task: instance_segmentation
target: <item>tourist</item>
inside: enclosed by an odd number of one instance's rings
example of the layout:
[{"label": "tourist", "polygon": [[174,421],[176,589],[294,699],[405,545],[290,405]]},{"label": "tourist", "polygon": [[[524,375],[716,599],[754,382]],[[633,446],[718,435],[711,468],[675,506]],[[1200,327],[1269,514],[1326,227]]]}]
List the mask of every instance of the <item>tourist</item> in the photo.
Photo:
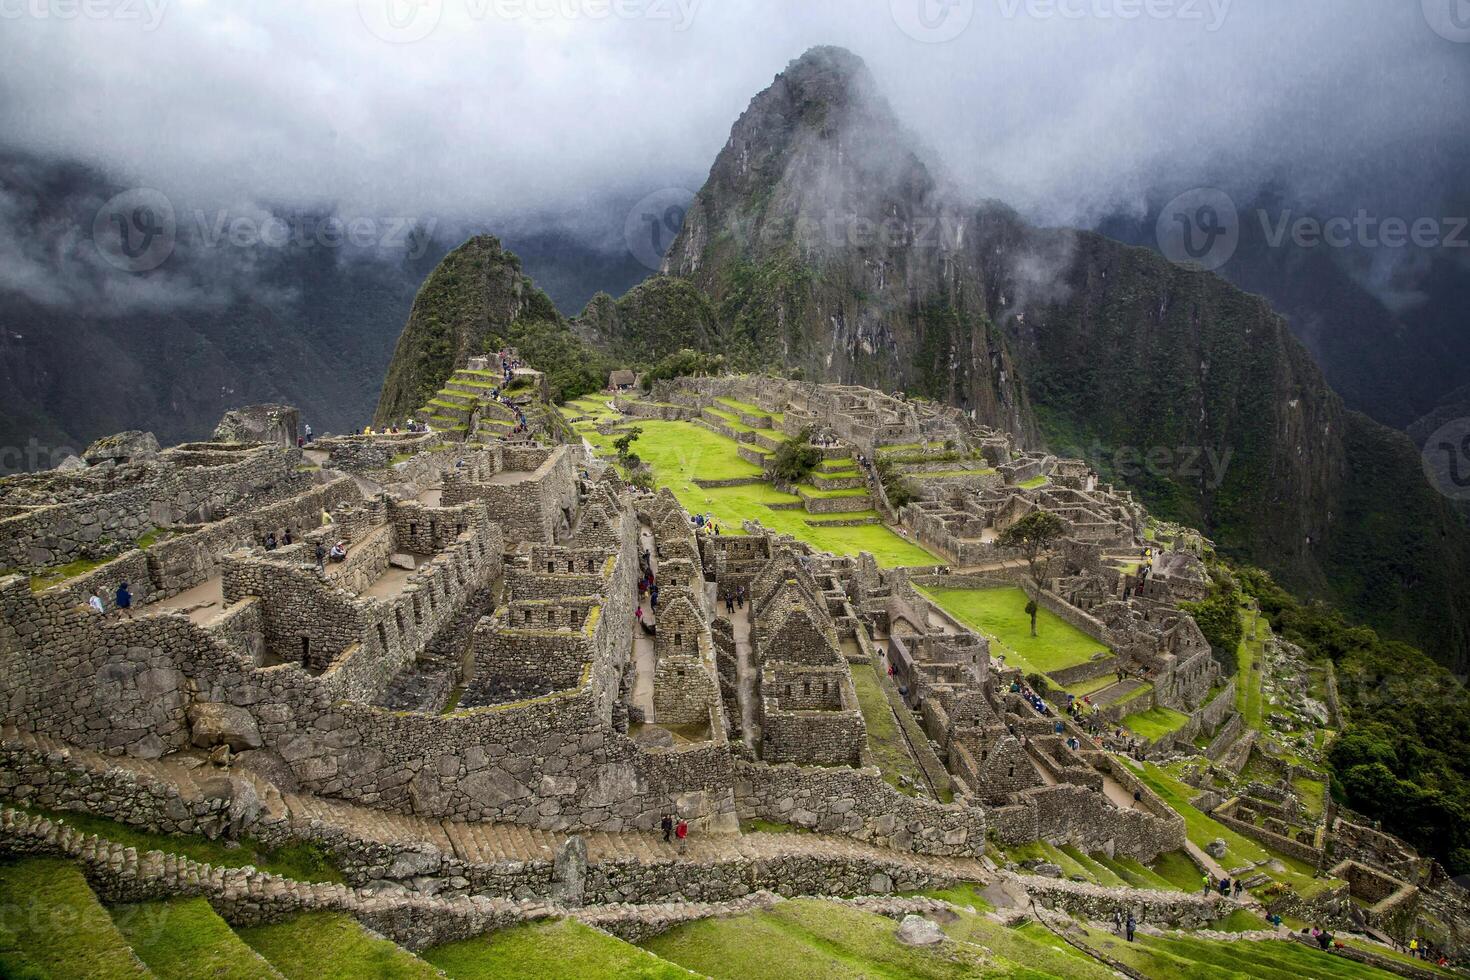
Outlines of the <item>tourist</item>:
[{"label": "tourist", "polygon": [[1130,943],[1134,941],[1136,926],[1136,920],[1131,910],[1126,921],[1126,940]]},{"label": "tourist", "polygon": [[318,540],[315,547],[315,555],[317,566],[319,571],[324,571],[324,563],[326,555],[326,548],[322,542]]},{"label": "tourist", "polygon": [[267,533],[264,543],[264,546],[267,551],[273,551],[279,546],[274,532],[272,531]]},{"label": "tourist", "polygon": [[1212,893],[1212,882],[1210,874],[1204,873],[1202,881],[1203,895],[1207,897]]},{"label": "tourist", "polygon": [[641,625],[643,617],[643,611],[640,603],[635,610],[635,617]]},{"label": "tourist", "polygon": [[290,528],[286,528],[283,533],[281,544],[288,547],[293,544],[293,537]]},{"label": "tourist", "polygon": [[1244,886],[1242,881],[1240,878],[1236,878],[1233,884],[1233,897],[1238,900],[1244,890]]},{"label": "tourist", "polygon": [[115,605],[120,612],[129,619],[133,618],[131,612],[132,596],[129,590],[127,582],[122,582],[117,588],[115,596]]},{"label": "tourist", "polygon": [[1232,882],[1230,878],[1227,877],[1222,879],[1219,885],[1219,891],[1222,897],[1228,897],[1230,892]]},{"label": "tourist", "polygon": [[725,601],[727,613],[728,616],[733,616],[734,608],[734,601],[733,596],[728,590],[725,596]]},{"label": "tourist", "polygon": [[1411,958],[1419,959],[1419,952],[1420,952],[1418,939],[1415,937],[1409,942],[1409,954]]},{"label": "tourist", "polygon": [[102,590],[98,587],[90,596],[87,603],[90,608],[99,615],[105,613],[105,603],[101,594]]},{"label": "tourist", "polygon": [[311,426],[308,422],[304,427],[305,442],[309,443],[313,442],[314,434]]},{"label": "tourist", "polygon": [[1124,926],[1123,916],[1121,910],[1115,910],[1114,919],[1114,928],[1113,930],[1115,935],[1122,935]]},{"label": "tourist", "polygon": [[649,590],[650,608],[656,611],[657,609],[659,593],[659,587],[655,584],[651,584]]},{"label": "tourist", "polygon": [[746,598],[746,590],[744,585],[740,585],[737,590],[737,606],[743,610]]},{"label": "tourist", "polygon": [[663,835],[663,839],[665,843],[671,843],[674,826],[672,815],[666,814],[661,819],[660,825]]},{"label": "tourist", "polygon": [[338,540],[332,546],[329,552],[329,557],[332,562],[341,562],[345,560],[346,556],[346,540]]},{"label": "tourist", "polygon": [[321,526],[328,526],[334,521],[329,511],[324,507],[321,512],[320,517]]},{"label": "tourist", "polygon": [[675,835],[679,843],[681,854],[684,848],[688,833],[688,823],[681,818],[677,823],[675,830]]}]

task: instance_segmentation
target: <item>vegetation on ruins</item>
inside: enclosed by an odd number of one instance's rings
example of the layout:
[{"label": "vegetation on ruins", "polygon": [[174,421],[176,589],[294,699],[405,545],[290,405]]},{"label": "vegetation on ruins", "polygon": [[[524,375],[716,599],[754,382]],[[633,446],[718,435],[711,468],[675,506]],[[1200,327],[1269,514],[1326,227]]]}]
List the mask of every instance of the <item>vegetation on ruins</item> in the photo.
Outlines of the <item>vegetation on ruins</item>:
[{"label": "vegetation on ruins", "polygon": [[794,485],[806,479],[822,460],[822,453],[811,442],[813,431],[808,427],[801,430],[796,436],[786,439],[772,454],[769,461],[770,474],[777,480]]},{"label": "vegetation on ruins", "polygon": [[722,354],[706,353],[686,348],[668,355],[657,361],[643,373],[641,381],[643,390],[648,391],[656,381],[684,377],[696,377],[718,375],[726,369],[726,359]]},{"label": "vegetation on ruins", "polygon": [[1227,665],[1234,661],[1236,651],[1243,637],[1244,628],[1239,615],[1242,594],[1234,577],[1224,564],[1216,560],[1208,564],[1211,581],[1210,594],[1202,601],[1180,603],[1180,608],[1192,615],[1211,646],[1218,661]]}]

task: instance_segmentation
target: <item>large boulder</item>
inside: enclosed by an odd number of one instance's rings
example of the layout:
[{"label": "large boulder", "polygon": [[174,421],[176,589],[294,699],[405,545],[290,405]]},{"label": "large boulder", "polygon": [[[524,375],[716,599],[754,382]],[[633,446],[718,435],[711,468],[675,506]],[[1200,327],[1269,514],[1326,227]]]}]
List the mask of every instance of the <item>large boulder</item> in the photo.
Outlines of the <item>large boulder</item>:
[{"label": "large boulder", "polygon": [[286,446],[296,446],[300,424],[300,411],[294,407],[276,404],[260,404],[233,409],[226,412],[214,431],[213,438],[219,442],[276,444]]},{"label": "large boulder", "polygon": [[100,438],[89,445],[81,456],[87,465],[119,464],[155,458],[160,451],[160,446],[153,433],[136,430],[131,430]]},{"label": "large boulder", "polygon": [[911,946],[925,946],[938,944],[944,941],[945,935],[936,923],[917,915],[909,914],[904,916],[897,933],[898,941]]},{"label": "large boulder", "polygon": [[256,721],[250,713],[243,708],[227,704],[206,702],[193,705],[188,711],[192,745],[202,748],[213,748],[220,745],[226,745],[233,751],[262,748],[263,743]]}]

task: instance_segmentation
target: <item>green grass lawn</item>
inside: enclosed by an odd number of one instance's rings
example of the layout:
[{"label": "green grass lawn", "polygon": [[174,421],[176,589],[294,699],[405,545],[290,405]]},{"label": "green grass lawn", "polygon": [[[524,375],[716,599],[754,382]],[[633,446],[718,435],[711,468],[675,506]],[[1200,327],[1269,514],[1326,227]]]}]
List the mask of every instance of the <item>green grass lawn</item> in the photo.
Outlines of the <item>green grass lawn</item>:
[{"label": "green grass lawn", "polygon": [[1024,489],[1031,489],[1038,488],[1045,485],[1049,482],[1048,477],[1044,475],[1040,475],[1020,482],[1018,486]]},{"label": "green grass lawn", "polygon": [[169,900],[117,906],[111,909],[112,918],[134,951],[154,974],[165,980],[188,980],[204,976],[216,980],[268,980],[279,975],[265,960],[238,937],[228,924],[215,912],[204,898],[180,898]]},{"label": "green grass lawn", "polygon": [[68,811],[55,811],[29,807],[23,809],[69,825],[83,833],[96,835],[143,852],[153,850],[179,855],[220,867],[242,867],[250,865],[258,869],[300,881],[338,883],[343,881],[342,875],[325,852],[305,843],[290,844],[271,851],[252,838],[241,838],[237,848],[226,848],[224,840],[210,840],[200,835],[175,835],[145,831],[104,817]]},{"label": "green grass lawn", "polygon": [[1261,617],[1257,623],[1257,640],[1250,640],[1250,630],[1255,617],[1253,612],[1242,610],[1240,615],[1245,631],[1237,648],[1236,707],[1247,727],[1258,730],[1263,729],[1264,707],[1262,680],[1265,667],[1264,644],[1271,631],[1265,618]]},{"label": "green grass lawn", "polygon": [[[761,468],[737,456],[735,442],[691,422],[652,420],[638,423],[643,433],[632,449],[652,467],[657,484],[669,487],[688,511],[709,513],[720,523],[723,533],[738,533],[743,520],[755,519],[774,532],[789,534],[816,547],[840,555],[855,555],[868,550],[883,567],[903,565],[929,566],[937,563],[938,558],[881,524],[851,527],[813,526],[806,523],[811,516],[805,510],[775,511],[765,505],[773,503],[800,503],[799,497],[780,492],[767,483],[705,489],[694,484],[694,479],[717,480],[762,476]],[[598,436],[578,427],[596,447],[606,450],[613,438]]]},{"label": "green grass lawn", "polygon": [[696,975],[647,951],[572,920],[557,920],[510,927],[464,941],[446,944],[424,951],[422,958],[457,980],[517,980],[531,976],[540,980],[571,980],[634,977],[644,980],[682,980]]},{"label": "green grass lawn", "polygon": [[353,918],[343,913],[311,912],[277,923],[237,930],[240,937],[289,980],[357,980],[361,978],[427,978],[440,976],[437,969],[388,940],[370,933]]},{"label": "green grass lawn", "polygon": [[1189,716],[1181,712],[1161,706],[1156,706],[1148,710],[1129,714],[1122,719],[1122,725],[1138,735],[1152,742],[1178,731],[1188,722]]},{"label": "green grass lawn", "polygon": [[1020,588],[1004,587],[989,589],[928,589],[922,590],[964,625],[997,641],[1011,666],[1019,666],[1028,671],[1047,673],[1087,662],[1096,654],[1106,652],[1106,647],[1045,609],[1038,611],[1037,637],[1030,636],[1030,621],[1025,611],[1027,596]]},{"label": "green grass lawn", "polygon": [[[1072,972],[1048,972],[1039,964],[1052,962],[1053,951],[1016,932],[1015,960],[986,948],[981,939],[1004,927],[965,914],[958,922],[976,921],[975,932],[958,941],[931,947],[909,947],[897,942],[895,920],[856,909],[806,898],[780,903],[770,910],[685,924],[641,944],[665,959],[710,977],[734,980],[824,980],[835,977],[903,978],[956,980],[978,976],[1063,976],[1102,980],[1110,974],[1088,961],[1057,952],[1055,962]],[[954,922],[950,924],[951,935],[959,938]]]},{"label": "green grass lawn", "polygon": [[1116,683],[1118,678],[1112,673],[1107,673],[1102,676],[1079,682],[1071,685],[1067,685],[1064,689],[1080,698],[1097,692]]},{"label": "green grass lawn", "polygon": [[1084,939],[1091,946],[1154,980],[1195,980],[1202,977],[1246,977],[1264,980],[1333,980],[1338,977],[1353,980],[1387,980],[1392,974],[1286,940],[1215,942],[1185,936],[1164,938],[1139,935],[1133,944],[1107,931],[1086,927]]},{"label": "green grass lawn", "polygon": [[43,978],[75,978],[79,980],[108,980],[125,977],[147,977],[148,971],[130,950],[127,943],[93,893],[76,864],[51,857],[0,861],[0,958],[0,977],[39,980]]},{"label": "green grass lawn", "polygon": [[907,777],[912,784],[923,785],[922,771],[910,752],[893,711],[881,687],[874,668],[869,664],[851,664],[851,673],[866,729],[869,750],[885,781],[901,792],[914,796],[914,790],[900,786],[899,776]]}]

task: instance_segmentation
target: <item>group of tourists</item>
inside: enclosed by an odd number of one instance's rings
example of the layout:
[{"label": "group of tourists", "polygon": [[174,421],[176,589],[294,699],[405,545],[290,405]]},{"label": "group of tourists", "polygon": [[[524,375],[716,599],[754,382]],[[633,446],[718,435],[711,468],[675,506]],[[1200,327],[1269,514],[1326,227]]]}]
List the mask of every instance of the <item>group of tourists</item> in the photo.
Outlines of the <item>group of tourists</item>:
[{"label": "group of tourists", "polygon": [[1239,899],[1244,890],[1244,884],[1240,878],[1232,879],[1226,875],[1217,881],[1207,872],[1203,877],[1203,894],[1207,896],[1216,891],[1222,897]]},{"label": "group of tourists", "polygon": [[688,826],[687,821],[680,819],[676,820],[671,814],[665,814],[659,823],[663,834],[663,840],[667,843],[672,843],[676,840],[682,846],[688,835]]},{"label": "group of tourists", "polygon": [[746,590],[744,585],[741,585],[736,588],[725,590],[723,597],[725,602],[727,615],[732,616],[737,608],[743,610],[746,598]]},{"label": "group of tourists", "polygon": [[283,531],[279,539],[273,530],[266,533],[262,543],[266,551],[273,551],[280,547],[288,547],[294,544],[295,540],[291,528],[287,527]]},{"label": "group of tourists", "polygon": [[[127,618],[132,619],[131,609],[133,598],[127,582],[121,582],[114,593],[114,604],[119,614]],[[104,589],[98,587],[88,598],[87,605],[94,612],[100,615],[107,612],[106,602],[103,596]]]},{"label": "group of tourists", "polygon": [[698,513],[691,516],[691,522],[695,529],[696,535],[710,535],[717,536],[721,534],[719,525],[710,513]]},{"label": "group of tourists", "polygon": [[314,433],[311,424],[305,424],[302,432],[297,435],[297,448],[303,448],[314,440]]},{"label": "group of tourists", "polygon": [[1127,942],[1135,941],[1136,919],[1132,911],[1128,912],[1126,919],[1121,911],[1114,911],[1114,934],[1125,936]]},{"label": "group of tourists", "polygon": [[1051,706],[1041,697],[1027,685],[1018,680],[1013,680],[1010,688],[1011,692],[1018,694],[1025,700],[1040,714],[1045,717],[1051,716],[1052,712]]}]

